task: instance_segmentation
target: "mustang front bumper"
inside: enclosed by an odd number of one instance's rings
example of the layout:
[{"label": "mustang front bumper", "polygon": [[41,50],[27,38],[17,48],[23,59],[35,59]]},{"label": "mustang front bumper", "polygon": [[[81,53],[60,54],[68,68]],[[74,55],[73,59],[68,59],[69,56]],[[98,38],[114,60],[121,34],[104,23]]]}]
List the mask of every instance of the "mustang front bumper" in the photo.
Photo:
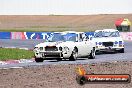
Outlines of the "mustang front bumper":
[{"label": "mustang front bumper", "polygon": [[48,58],[52,59],[59,58],[69,58],[71,54],[69,53],[64,53],[61,51],[47,51],[43,52],[35,53],[35,56],[38,58],[42,58],[47,59],[45,58],[49,59]]}]

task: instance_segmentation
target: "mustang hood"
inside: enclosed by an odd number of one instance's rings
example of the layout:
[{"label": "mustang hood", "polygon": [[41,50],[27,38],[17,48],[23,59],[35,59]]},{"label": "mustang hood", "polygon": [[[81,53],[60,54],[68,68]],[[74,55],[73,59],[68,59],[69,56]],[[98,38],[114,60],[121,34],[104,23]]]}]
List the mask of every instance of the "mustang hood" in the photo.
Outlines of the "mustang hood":
[{"label": "mustang hood", "polygon": [[35,46],[36,47],[40,47],[53,46],[68,46],[74,43],[75,42],[70,41],[66,42],[60,42],[62,41],[58,42],[47,42],[41,43]]}]

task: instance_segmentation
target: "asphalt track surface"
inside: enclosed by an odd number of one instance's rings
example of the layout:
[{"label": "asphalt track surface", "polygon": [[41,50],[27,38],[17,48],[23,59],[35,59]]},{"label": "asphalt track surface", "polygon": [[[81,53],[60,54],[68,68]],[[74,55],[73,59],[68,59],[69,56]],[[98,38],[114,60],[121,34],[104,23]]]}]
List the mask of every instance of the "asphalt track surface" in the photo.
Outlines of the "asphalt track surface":
[{"label": "asphalt track surface", "polygon": [[[95,59],[79,58],[77,58],[79,59],[75,61],[71,61],[65,60],[57,62],[56,60],[45,60],[44,62],[40,63],[33,62],[29,63],[12,64],[6,65],[0,65],[0,68],[7,68],[12,67],[10,68],[21,67],[36,66],[47,65],[51,65],[66,64],[85,64],[94,63],[105,62],[109,62],[124,61],[132,61],[132,42],[125,41],[125,53],[110,53],[100,54],[96,55],[96,58]],[[33,49],[35,45],[40,43],[44,41],[42,40],[9,40],[5,39],[7,40],[0,39],[0,47],[13,47],[22,48],[26,48]]]}]

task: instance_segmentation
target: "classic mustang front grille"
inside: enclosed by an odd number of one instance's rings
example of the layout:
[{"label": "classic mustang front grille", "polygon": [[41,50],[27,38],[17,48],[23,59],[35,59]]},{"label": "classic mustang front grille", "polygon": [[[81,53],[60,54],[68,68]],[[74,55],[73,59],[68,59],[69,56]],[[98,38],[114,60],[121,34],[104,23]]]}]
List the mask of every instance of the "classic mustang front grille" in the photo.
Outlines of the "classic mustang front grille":
[{"label": "classic mustang front grille", "polygon": [[45,51],[58,51],[58,48],[55,46],[51,46],[49,47],[48,45],[46,48],[45,46]]},{"label": "classic mustang front grille", "polygon": [[44,57],[60,57],[60,53],[44,53]]},{"label": "classic mustang front grille", "polygon": [[103,44],[105,47],[112,46],[113,46],[113,42],[103,42]]}]

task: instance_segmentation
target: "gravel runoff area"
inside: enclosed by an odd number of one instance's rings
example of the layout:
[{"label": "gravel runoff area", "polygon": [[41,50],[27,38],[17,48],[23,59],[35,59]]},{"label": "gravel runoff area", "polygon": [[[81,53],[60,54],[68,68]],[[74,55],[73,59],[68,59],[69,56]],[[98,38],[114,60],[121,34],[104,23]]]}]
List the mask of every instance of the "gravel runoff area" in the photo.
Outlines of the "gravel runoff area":
[{"label": "gravel runoff area", "polygon": [[[67,65],[52,65],[36,66],[20,68],[2,69],[0,69],[0,88],[132,88],[132,83],[124,84],[90,84],[86,84],[82,86],[78,84],[77,83],[75,79],[76,77],[76,68],[80,66],[79,64],[74,65],[70,65],[71,64]],[[87,72],[88,75],[88,73],[101,74],[128,74],[132,75],[132,61],[125,61],[119,62],[115,61],[117,62],[110,62],[112,63],[107,62],[97,63],[88,64],[84,64],[82,65]]]}]

